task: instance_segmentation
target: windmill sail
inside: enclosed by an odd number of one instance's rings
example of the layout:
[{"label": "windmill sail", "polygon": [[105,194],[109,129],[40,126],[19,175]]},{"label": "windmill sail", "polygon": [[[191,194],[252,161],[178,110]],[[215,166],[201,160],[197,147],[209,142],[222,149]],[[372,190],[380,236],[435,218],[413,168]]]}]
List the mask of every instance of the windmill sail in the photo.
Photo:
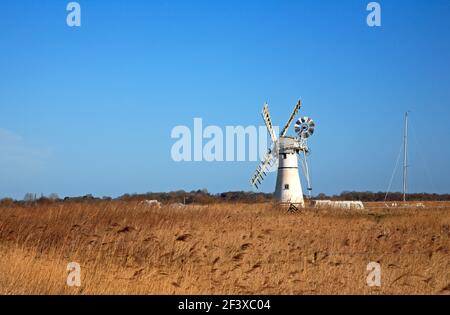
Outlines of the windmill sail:
[{"label": "windmill sail", "polygon": [[301,107],[301,102],[299,99],[295,107],[287,122],[282,130],[280,134],[280,137],[284,137],[286,134],[288,130],[290,125],[294,119],[298,112]]},{"label": "windmill sail", "polygon": [[260,184],[267,174],[266,172],[269,166],[270,167],[273,163],[274,159],[272,154],[268,153],[265,158],[260,164],[256,170],[254,175],[251,180],[251,185],[257,188],[258,188],[259,183]]},{"label": "windmill sail", "polygon": [[269,112],[268,105],[266,102],[265,104],[262,111],[262,116],[273,143],[275,143],[277,139],[274,131]]}]

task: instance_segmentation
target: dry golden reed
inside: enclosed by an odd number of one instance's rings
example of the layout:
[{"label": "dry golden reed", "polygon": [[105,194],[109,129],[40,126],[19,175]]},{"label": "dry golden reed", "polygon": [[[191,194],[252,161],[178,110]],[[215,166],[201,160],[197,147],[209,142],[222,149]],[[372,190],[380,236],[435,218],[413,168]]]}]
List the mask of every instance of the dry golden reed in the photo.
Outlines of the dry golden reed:
[{"label": "dry golden reed", "polygon": [[[381,209],[382,204],[371,204],[369,209],[361,211],[307,209],[296,213],[289,213],[270,204],[222,204],[198,206],[150,208],[133,202],[110,201],[106,202],[73,202],[26,205],[11,204],[0,206],[0,294],[351,294],[450,294],[450,288],[450,209],[442,204],[427,203],[425,208]],[[379,262],[382,268],[381,287],[368,287],[366,265],[372,261]],[[81,287],[68,287],[66,266],[70,262],[78,262],[81,266]]]}]

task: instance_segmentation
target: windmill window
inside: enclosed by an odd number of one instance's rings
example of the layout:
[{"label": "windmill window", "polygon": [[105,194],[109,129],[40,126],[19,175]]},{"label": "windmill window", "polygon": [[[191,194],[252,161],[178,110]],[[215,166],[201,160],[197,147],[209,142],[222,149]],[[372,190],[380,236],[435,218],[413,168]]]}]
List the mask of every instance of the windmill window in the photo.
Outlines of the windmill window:
[{"label": "windmill window", "polygon": [[285,184],[284,187],[285,190],[289,190],[289,184]]}]

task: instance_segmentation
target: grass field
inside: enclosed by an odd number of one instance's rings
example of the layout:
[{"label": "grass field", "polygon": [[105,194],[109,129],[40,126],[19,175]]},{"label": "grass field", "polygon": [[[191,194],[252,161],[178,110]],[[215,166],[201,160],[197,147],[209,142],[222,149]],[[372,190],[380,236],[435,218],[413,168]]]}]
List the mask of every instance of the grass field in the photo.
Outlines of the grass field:
[{"label": "grass field", "polygon": [[[202,206],[149,208],[132,202],[111,201],[94,203],[70,202],[41,205],[5,205],[0,207],[0,294],[350,294],[450,294],[450,204],[425,203],[426,208],[398,208],[382,209],[383,204],[369,204],[367,210],[322,210],[306,209],[297,213],[288,213],[270,204],[221,204]],[[370,287],[366,285],[367,265],[371,261],[380,262],[382,270],[380,287]],[[66,267],[71,261],[81,264],[81,287],[68,287]]]}]

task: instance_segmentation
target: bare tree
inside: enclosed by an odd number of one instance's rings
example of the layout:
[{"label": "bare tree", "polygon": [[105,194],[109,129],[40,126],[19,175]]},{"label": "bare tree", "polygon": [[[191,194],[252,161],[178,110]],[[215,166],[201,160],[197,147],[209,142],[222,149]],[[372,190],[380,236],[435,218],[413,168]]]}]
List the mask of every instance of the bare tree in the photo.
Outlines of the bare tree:
[{"label": "bare tree", "polygon": [[24,201],[30,202],[35,200],[35,197],[33,193],[28,193],[30,192],[26,193],[23,199],[24,199]]}]

